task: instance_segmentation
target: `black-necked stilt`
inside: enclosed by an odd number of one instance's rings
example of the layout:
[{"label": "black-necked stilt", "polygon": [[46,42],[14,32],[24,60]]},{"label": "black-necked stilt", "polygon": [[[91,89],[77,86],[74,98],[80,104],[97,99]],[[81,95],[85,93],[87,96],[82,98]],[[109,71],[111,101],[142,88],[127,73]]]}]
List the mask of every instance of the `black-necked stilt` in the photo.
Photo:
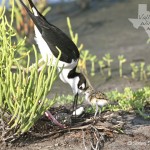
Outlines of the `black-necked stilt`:
[{"label": "black-necked stilt", "polygon": [[53,64],[54,66],[59,55],[59,50],[61,51],[61,55],[58,64],[58,70],[62,72],[60,74],[59,76],[62,81],[69,84],[71,87],[75,96],[74,97],[74,101],[73,106],[77,106],[78,95],[83,91],[86,89],[86,80],[84,76],[80,73],[76,73],[76,69],[78,62],[79,56],[79,52],[76,46],[70,38],[63,32],[60,29],[53,25],[49,23],[46,19],[36,8],[31,0],[28,0],[29,3],[32,9],[33,13],[26,6],[23,2],[22,0],[20,0],[20,1],[26,10],[33,21],[34,22],[35,36],[36,43],[37,43],[41,54],[44,61],[48,61],[48,65],[50,63],[51,59],[53,60]]},{"label": "black-necked stilt", "polygon": [[93,88],[89,87],[84,93],[85,95],[85,99],[90,105],[95,106],[96,106],[96,108],[94,118],[96,117],[98,112],[100,106],[100,114],[101,112],[102,107],[106,106],[108,104],[108,100],[106,95],[103,93],[99,91],[95,91]]}]

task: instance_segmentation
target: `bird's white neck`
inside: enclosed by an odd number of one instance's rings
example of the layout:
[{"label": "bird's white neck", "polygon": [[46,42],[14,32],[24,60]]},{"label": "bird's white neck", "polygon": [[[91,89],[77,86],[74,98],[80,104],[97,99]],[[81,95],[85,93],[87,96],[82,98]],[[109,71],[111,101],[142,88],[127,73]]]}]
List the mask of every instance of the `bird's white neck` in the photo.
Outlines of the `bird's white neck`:
[{"label": "bird's white neck", "polygon": [[88,103],[90,101],[90,97],[89,99],[90,93],[85,93],[85,99]]},{"label": "bird's white neck", "polygon": [[58,70],[62,72],[60,74],[59,76],[61,80],[65,83],[68,83],[71,87],[73,91],[74,94],[78,93],[78,86],[79,80],[79,76],[77,76],[73,78],[68,78],[68,75],[71,70],[72,69],[67,69],[65,68],[61,71],[61,70],[62,69],[58,69]]}]

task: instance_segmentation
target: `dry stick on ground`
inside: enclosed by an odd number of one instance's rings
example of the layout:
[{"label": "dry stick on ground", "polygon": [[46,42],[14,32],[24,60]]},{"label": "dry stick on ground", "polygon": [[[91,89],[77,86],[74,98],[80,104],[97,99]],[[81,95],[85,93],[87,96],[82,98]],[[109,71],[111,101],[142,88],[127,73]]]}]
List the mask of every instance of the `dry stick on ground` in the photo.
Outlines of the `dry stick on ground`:
[{"label": "dry stick on ground", "polygon": [[[36,63],[32,64],[29,68],[29,70],[33,70],[31,69],[34,68],[36,65]],[[41,58],[38,62],[38,66],[41,62],[43,62],[45,61]],[[38,70],[39,73],[42,69],[44,65],[42,65]]]},{"label": "dry stick on ground", "polygon": [[[43,135],[32,132],[30,132],[31,135],[37,137],[41,139],[41,138],[45,138],[56,135],[57,134],[63,133],[61,134],[63,134],[67,132],[76,131],[84,131],[85,129],[89,130],[94,129],[98,132],[102,132],[106,133],[107,136],[111,138],[114,136],[112,136],[113,132],[112,130],[103,126],[98,126],[94,125],[94,127],[90,122],[90,124],[82,126],[75,127],[62,129],[56,130],[47,134],[45,134]],[[14,137],[12,136],[9,141],[10,142],[17,142],[15,141],[19,140],[19,137]],[[102,141],[97,141],[97,146],[100,142]],[[83,138],[83,145],[85,142],[85,141]],[[85,136],[83,133],[83,137],[84,139],[85,137]],[[85,149],[87,150],[86,147]]]},{"label": "dry stick on ground", "polygon": [[[97,150],[102,147],[103,147],[104,141],[105,143],[104,135],[100,134],[100,133],[96,127],[92,126],[90,127],[94,130],[93,133],[94,136],[91,137],[93,138],[91,144],[91,146],[93,150]],[[94,144],[94,138],[95,136],[96,142],[96,144]],[[96,145],[95,147],[93,146]]]},{"label": "dry stick on ground", "polygon": [[[113,133],[119,133],[115,131],[117,130],[116,129],[115,126],[109,127],[111,128],[107,127],[106,127],[102,125],[93,125],[93,119],[88,119],[83,122],[79,124],[77,125],[79,126],[75,126],[71,128],[66,128],[62,130],[56,130],[47,134],[42,135],[40,134],[39,136],[39,133],[29,132],[34,136],[35,136],[39,138],[44,138],[52,136],[56,135],[55,134],[68,132],[69,130],[69,132],[73,131],[77,131],[82,130],[82,131],[86,129],[87,129],[91,130],[92,128],[98,131],[103,132],[105,133],[107,137],[113,138],[114,137]],[[16,140],[20,138],[17,137],[10,137],[12,138],[12,142],[16,141]],[[103,136],[102,134],[101,136]]]},{"label": "dry stick on ground", "polygon": [[[35,63],[33,64],[29,67],[29,71],[30,71],[37,65]],[[16,66],[11,66],[11,69],[17,70],[19,68]],[[43,65],[39,67],[38,71],[39,73],[42,69],[44,65]],[[38,61],[38,65],[42,62],[44,62],[42,58]],[[26,71],[27,71],[27,68],[26,68],[22,66],[21,69],[21,70]]]},{"label": "dry stick on ground", "polygon": [[[54,136],[55,134],[68,132],[69,130],[69,132],[74,131],[82,130],[86,129],[90,129],[94,126],[90,124],[88,125],[83,126],[68,128],[62,129],[48,133],[49,134],[45,134],[41,136],[41,133],[40,136],[41,138],[45,138],[50,136]],[[95,126],[95,127],[97,130],[98,132],[98,130],[106,132],[109,132],[107,131],[111,132],[113,131],[109,129],[102,126]],[[38,134],[32,133],[32,135],[36,136],[40,134]]]},{"label": "dry stick on ground", "polygon": [[83,142],[83,143],[85,150],[87,150],[87,148],[85,142],[85,131],[84,133],[83,128],[82,130]]}]

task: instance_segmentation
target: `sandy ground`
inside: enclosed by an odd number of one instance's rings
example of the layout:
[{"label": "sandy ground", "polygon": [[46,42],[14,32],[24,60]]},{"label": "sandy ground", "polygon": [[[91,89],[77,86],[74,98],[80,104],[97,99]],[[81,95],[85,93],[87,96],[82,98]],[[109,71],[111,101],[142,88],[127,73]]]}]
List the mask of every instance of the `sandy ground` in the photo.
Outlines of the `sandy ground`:
[{"label": "sandy ground", "polygon": [[[135,60],[143,59],[146,63],[150,64],[150,58],[149,60],[150,53],[149,44],[146,43],[148,39],[148,35],[143,28],[135,29],[132,24],[128,20],[128,18],[137,18],[138,12],[138,4],[143,3],[148,4],[148,10],[150,11],[150,0],[114,0],[113,2],[110,0],[93,0],[89,9],[84,11],[79,10],[78,6],[74,4],[59,6],[53,6],[51,13],[47,17],[50,22],[61,28],[64,32],[69,33],[66,24],[66,18],[68,15],[71,19],[72,25],[74,32],[79,33],[80,42],[84,43],[85,48],[90,50],[91,54],[96,54],[100,60],[105,53],[110,53],[114,60],[114,63],[112,64],[113,72],[113,77],[109,80],[102,78],[100,74],[98,68],[95,77],[90,77],[91,82],[95,88],[105,91],[108,91],[116,89],[122,91],[124,87],[129,86],[135,89],[142,87],[149,84],[149,82],[139,81],[135,81],[130,79],[126,77],[122,79],[119,78],[118,71],[118,65],[117,56],[122,54],[126,57],[128,62],[125,64],[123,70],[125,75],[130,75],[130,70],[129,63]],[[103,149],[106,150],[150,150],[150,121],[144,120],[138,116],[134,114],[128,114],[126,119],[127,123],[132,131],[133,135],[128,135],[123,134],[115,135],[114,141],[110,141],[106,142]],[[16,150],[40,150],[38,149],[47,150],[71,150],[84,149],[83,142],[70,137],[69,132],[67,135],[56,138],[53,139],[49,137],[45,139],[38,141],[32,141],[28,143],[9,149]],[[73,94],[69,86],[64,84],[58,80],[53,88],[53,93],[62,94]],[[62,90],[62,85],[65,90]]]}]

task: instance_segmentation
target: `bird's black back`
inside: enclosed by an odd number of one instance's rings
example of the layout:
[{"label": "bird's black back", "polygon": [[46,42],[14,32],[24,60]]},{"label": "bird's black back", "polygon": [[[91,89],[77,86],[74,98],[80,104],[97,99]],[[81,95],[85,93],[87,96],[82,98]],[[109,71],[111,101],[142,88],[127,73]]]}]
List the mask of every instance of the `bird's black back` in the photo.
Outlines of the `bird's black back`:
[{"label": "bird's black back", "polygon": [[31,8],[35,8],[38,14],[38,16],[35,16],[26,6],[22,1],[23,0],[20,0],[20,1],[26,10],[36,26],[41,34],[43,38],[49,47],[53,54],[56,58],[58,57],[59,53],[58,49],[55,47],[58,47],[61,51],[61,55],[60,60],[69,63],[71,63],[73,59],[75,61],[79,59],[79,52],[75,44],[74,43],[65,33],[55,26],[51,24],[46,20],[44,16],[41,15],[41,14],[36,8],[31,0],[28,0],[31,7]]}]

